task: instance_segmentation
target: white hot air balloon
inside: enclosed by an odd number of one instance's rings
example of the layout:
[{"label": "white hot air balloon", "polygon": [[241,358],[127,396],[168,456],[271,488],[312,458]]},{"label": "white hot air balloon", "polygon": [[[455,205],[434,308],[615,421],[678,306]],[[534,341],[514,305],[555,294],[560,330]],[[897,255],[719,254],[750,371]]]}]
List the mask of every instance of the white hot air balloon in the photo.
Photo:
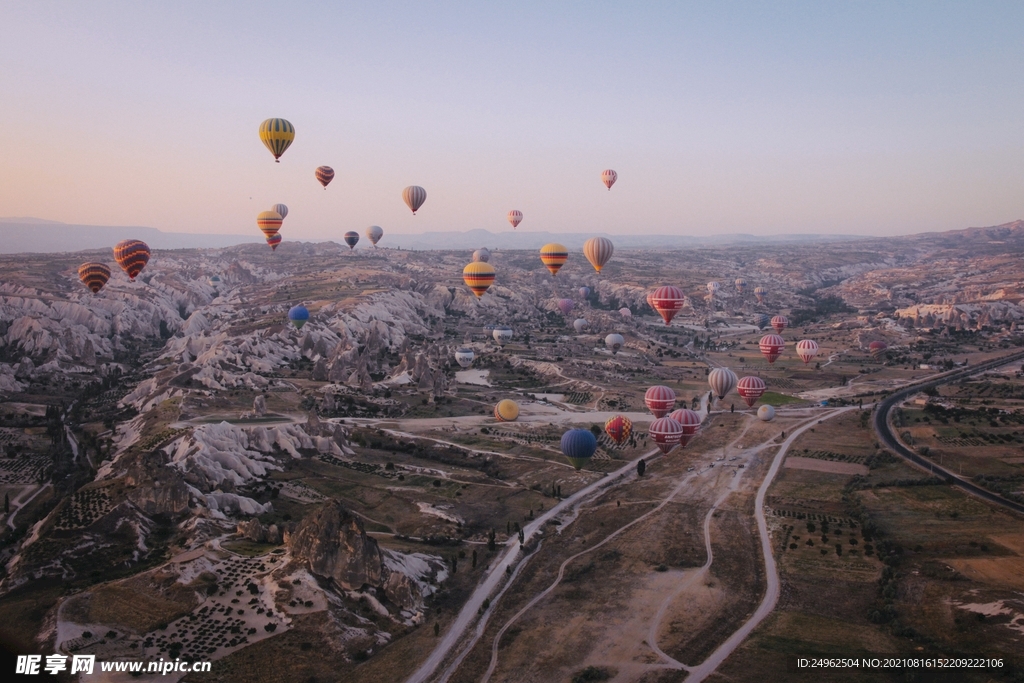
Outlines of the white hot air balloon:
[{"label": "white hot air balloon", "polygon": [[490,251],[486,247],[482,247],[474,251],[472,258],[472,262],[489,262],[491,255]]},{"label": "white hot air balloon", "polygon": [[610,239],[603,237],[595,237],[587,240],[583,246],[583,251],[585,256],[598,273],[610,259],[614,252],[614,246]]},{"label": "white hot air balloon", "polygon": [[736,387],[738,380],[737,376],[730,368],[721,367],[712,369],[709,374],[708,381],[709,385],[716,396],[721,399]]},{"label": "white hot air balloon", "polygon": [[574,321],[573,326],[577,334],[583,333],[581,332],[590,326],[590,323],[584,318],[579,318]]},{"label": "white hot air balloon", "polygon": [[508,221],[512,225],[514,229],[518,226],[523,219],[523,213],[517,210],[510,210],[507,216]]},{"label": "white hot air balloon", "polygon": [[455,358],[459,365],[464,368],[470,367],[475,357],[475,353],[471,348],[461,347],[456,350],[455,354]]},{"label": "white hot air balloon", "polygon": [[763,405],[758,408],[757,414],[758,418],[765,422],[769,422],[773,420],[775,416],[775,410],[773,406],[769,405]]},{"label": "white hot air balloon", "polygon": [[613,355],[617,353],[623,346],[625,342],[624,338],[621,334],[613,333],[606,336],[605,343],[607,348],[612,351]]},{"label": "white hot air balloon", "polygon": [[278,213],[282,219],[286,218],[288,214],[288,207],[282,203],[278,203],[271,207],[271,210]]},{"label": "white hot air balloon", "polygon": [[513,332],[512,328],[505,326],[495,327],[492,333],[493,337],[498,344],[502,345],[511,340],[513,336]]},{"label": "white hot air balloon", "polygon": [[402,195],[404,201],[411,210],[414,215],[418,209],[422,206],[426,199],[427,194],[424,188],[417,186],[408,186],[403,191]]},{"label": "white hot air balloon", "polygon": [[375,225],[369,227],[366,231],[366,236],[375,247],[383,235],[383,231],[381,227]]},{"label": "white hot air balloon", "polygon": [[602,172],[601,177],[602,183],[610,190],[612,186],[617,180],[617,173],[611,169],[607,169]]}]

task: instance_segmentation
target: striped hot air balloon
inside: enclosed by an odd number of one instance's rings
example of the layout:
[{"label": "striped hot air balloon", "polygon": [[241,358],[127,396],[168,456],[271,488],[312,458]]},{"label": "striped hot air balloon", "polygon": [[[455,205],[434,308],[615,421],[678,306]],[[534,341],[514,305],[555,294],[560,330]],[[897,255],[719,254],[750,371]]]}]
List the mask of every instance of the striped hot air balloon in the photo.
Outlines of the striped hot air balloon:
[{"label": "striped hot air balloon", "polygon": [[869,344],[868,349],[873,358],[880,358],[888,348],[886,343],[882,341],[874,341]]},{"label": "striped hot air balloon", "polygon": [[708,292],[712,297],[716,295],[720,289],[720,284],[716,281],[712,281],[707,283],[706,288]]},{"label": "striped hot air balloon", "polygon": [[81,281],[93,294],[97,294],[105,285],[109,280],[111,273],[109,267],[101,263],[89,262],[81,265],[78,269],[78,274]]},{"label": "striped hot air balloon", "polygon": [[308,309],[302,305],[297,305],[289,309],[287,317],[289,321],[294,325],[296,329],[301,329],[304,325],[309,320],[310,316]]},{"label": "striped hot air balloon", "polygon": [[600,273],[602,268],[610,259],[613,255],[614,251],[614,246],[610,239],[603,237],[594,237],[587,240],[583,246],[583,252],[585,256],[597,272]]},{"label": "striped hot air balloon", "polygon": [[645,403],[648,408],[655,417],[659,418],[663,417],[672,411],[676,402],[676,395],[672,389],[663,385],[655,385],[646,390],[644,398]]},{"label": "striped hot air balloon", "polygon": [[276,211],[271,210],[261,212],[257,217],[256,221],[259,228],[267,238],[277,234],[283,223],[283,217]]},{"label": "striped hot air balloon", "polygon": [[475,357],[475,353],[471,348],[465,347],[460,347],[455,352],[455,358],[457,362],[461,367],[466,368],[470,367]]},{"label": "striped hot air balloon", "polygon": [[483,247],[482,248],[475,250],[472,257],[472,261],[477,262],[489,262],[491,255],[490,251],[487,248]]},{"label": "striped hot air balloon", "polygon": [[409,186],[404,189],[402,194],[403,199],[414,215],[418,209],[422,206],[426,199],[427,194],[424,188],[417,186]]},{"label": "striped hot air balloon", "polygon": [[281,118],[266,119],[260,126],[259,133],[261,140],[274,156],[275,161],[279,163],[279,158],[293,142],[295,135],[295,130],[291,123]]},{"label": "striped hot air balloon", "polygon": [[611,169],[607,169],[602,172],[601,176],[601,180],[604,185],[610,190],[612,186],[617,180],[617,173]]},{"label": "striped hot air balloon", "polygon": [[515,210],[510,210],[507,216],[508,221],[510,222],[514,229],[519,225],[523,218],[522,212]]},{"label": "striped hot air balloon", "polygon": [[323,166],[319,166],[315,171],[315,178],[321,183],[325,190],[326,190],[328,184],[333,180],[335,173],[331,167],[325,165]]},{"label": "striped hot air balloon", "polygon": [[784,339],[779,334],[769,334],[762,337],[759,342],[759,347],[760,351],[770,364],[773,364],[782,353],[785,345]]},{"label": "striped hot air balloon", "polygon": [[758,303],[763,304],[768,292],[767,288],[760,285],[754,288],[754,293],[757,299]]},{"label": "striped hot air balloon", "polygon": [[359,234],[354,231],[349,231],[345,233],[343,238],[345,242],[350,248],[350,250],[354,249],[359,240]]},{"label": "striped hot air balloon", "polygon": [[479,299],[483,295],[495,280],[495,269],[486,262],[479,261],[475,261],[470,263],[464,268],[463,273],[464,282]]},{"label": "striped hot air balloon", "polygon": [[557,305],[559,309],[563,314],[568,315],[573,309],[575,305],[573,299],[562,298],[557,301]]},{"label": "striped hot air balloon", "polygon": [[771,325],[777,333],[781,334],[788,324],[788,320],[785,316],[781,315],[777,315],[771,318]]},{"label": "striped hot air balloon", "polygon": [[761,378],[754,376],[747,376],[740,379],[737,384],[737,392],[747,405],[751,408],[764,393],[766,389],[766,384]]},{"label": "striped hot air balloon", "polygon": [[275,234],[267,237],[266,240],[267,244],[272,248],[272,251],[276,251],[277,246],[281,243],[283,237],[279,234]]},{"label": "striped hot air balloon", "polygon": [[384,232],[380,226],[373,225],[366,229],[366,235],[367,237],[375,247],[384,234]]},{"label": "striped hot air balloon", "polygon": [[763,405],[758,408],[757,415],[759,419],[765,422],[769,422],[773,420],[775,416],[775,410],[773,406],[769,405]]},{"label": "striped hot air balloon", "polygon": [[701,425],[701,420],[699,414],[692,410],[684,408],[672,412],[669,416],[681,425],[682,429],[682,435],[680,441],[680,446],[685,447],[699,432]]},{"label": "striped hot air balloon", "polygon": [[713,392],[720,400],[736,387],[738,380],[737,376],[731,369],[724,367],[719,367],[711,370],[708,376],[708,383]]},{"label": "striped hot air balloon", "polygon": [[114,259],[126,273],[131,281],[135,280],[136,276],[140,273],[149,261],[151,254],[150,248],[142,241],[129,239],[119,242],[114,248]]},{"label": "striped hot air balloon", "polygon": [[626,417],[622,415],[616,415],[605,422],[604,428],[606,433],[612,441],[621,446],[629,439],[632,433],[632,422]]},{"label": "striped hot air balloon", "polygon": [[734,282],[736,289],[739,294],[744,294],[748,286],[747,281],[743,278],[737,278]]},{"label": "striped hot air balloon", "polygon": [[500,422],[507,422],[514,421],[518,418],[520,410],[518,405],[515,401],[508,399],[504,399],[497,403],[494,408],[494,418]]},{"label": "striped hot air balloon", "polygon": [[814,340],[806,339],[799,341],[796,345],[796,350],[797,354],[806,365],[819,353],[819,345]]},{"label": "striped hot air balloon", "polygon": [[568,251],[566,247],[557,243],[549,243],[541,248],[540,253],[540,258],[545,267],[551,272],[554,277],[568,259]]},{"label": "striped hot air balloon", "polygon": [[624,338],[621,334],[613,333],[605,336],[605,343],[607,348],[611,350],[612,354],[615,355],[621,349],[625,342]]},{"label": "striped hot air balloon", "polygon": [[654,421],[649,425],[648,433],[663,454],[667,454],[672,450],[679,445],[682,435],[682,426],[676,421],[670,417],[665,416]]},{"label": "striped hot air balloon", "polygon": [[282,203],[278,203],[271,207],[271,211],[277,212],[281,216],[282,220],[286,218],[288,214],[288,207]]},{"label": "striped hot air balloon", "polygon": [[573,467],[578,470],[589,463],[597,448],[597,440],[593,433],[586,429],[573,429],[564,433],[560,442],[561,450]]},{"label": "striped hot air balloon", "polygon": [[650,294],[648,302],[662,317],[666,325],[669,325],[672,319],[685,305],[685,298],[681,290],[677,287],[671,285],[667,285],[657,288],[654,292]]}]

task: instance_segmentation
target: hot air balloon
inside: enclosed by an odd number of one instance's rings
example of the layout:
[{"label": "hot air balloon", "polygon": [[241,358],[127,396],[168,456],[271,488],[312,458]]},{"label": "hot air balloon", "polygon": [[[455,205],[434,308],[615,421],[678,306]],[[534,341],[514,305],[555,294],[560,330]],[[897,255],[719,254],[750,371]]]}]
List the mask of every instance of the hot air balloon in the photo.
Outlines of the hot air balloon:
[{"label": "hot air balloon", "polygon": [[621,446],[630,438],[632,431],[632,422],[626,417],[622,415],[615,415],[605,423],[604,428],[606,433],[612,441]]},{"label": "hot air balloon", "polygon": [[508,221],[511,223],[514,229],[519,225],[523,218],[523,214],[517,210],[510,210],[507,216]]},{"label": "hot air balloon", "polygon": [[712,281],[707,283],[706,288],[710,296],[715,296],[718,292],[720,288],[720,284],[716,281]]},{"label": "hot air balloon", "polygon": [[799,341],[796,345],[796,350],[797,354],[803,361],[805,365],[819,353],[819,345],[813,340],[806,339]]},{"label": "hot air balloon", "polygon": [[78,274],[81,281],[93,294],[97,294],[105,285],[108,281],[111,275],[109,267],[102,263],[89,262],[81,265],[78,269]]},{"label": "hot air balloon", "polygon": [[680,440],[680,444],[683,448],[696,436],[700,429],[701,421],[699,414],[692,410],[684,408],[672,412],[669,417],[681,425],[682,429],[682,435]]},{"label": "hot air balloon", "polygon": [[617,180],[617,173],[613,170],[607,169],[602,172],[601,177],[602,183],[610,190],[612,186]]},{"label": "hot air balloon", "polygon": [[349,231],[345,233],[343,238],[345,242],[350,248],[350,250],[354,249],[359,240],[359,234],[354,231]]},{"label": "hot air balloon", "polygon": [[711,370],[708,377],[708,383],[714,393],[720,400],[737,386],[738,379],[735,373],[728,368],[724,367],[719,367]]},{"label": "hot air balloon", "polygon": [[788,324],[788,320],[785,316],[779,315],[775,315],[771,320],[771,325],[779,335],[783,331]]},{"label": "hot air balloon", "polygon": [[573,326],[577,334],[579,334],[585,329],[589,327],[590,323],[584,318],[579,318],[574,321]]},{"label": "hot air balloon", "polygon": [[277,211],[264,211],[257,215],[257,224],[259,228],[267,238],[277,234],[283,222],[283,217]]},{"label": "hot air balloon", "polygon": [[315,177],[323,186],[325,190],[328,184],[333,180],[335,173],[331,167],[327,166],[320,166],[315,171]]},{"label": "hot air balloon", "polygon": [[212,287],[216,287],[220,285],[222,281],[218,275],[215,275],[209,278],[208,282]]},{"label": "hot air balloon", "polygon": [[610,239],[603,237],[594,237],[587,240],[583,246],[583,252],[585,256],[599,274],[603,267],[610,259],[614,252],[614,246]]},{"label": "hot air balloon", "polygon": [[488,262],[491,256],[490,252],[487,248],[483,247],[473,252],[472,261],[477,262]]},{"label": "hot air balloon", "polygon": [[868,348],[871,355],[876,359],[880,357],[884,354],[887,349],[887,344],[882,341],[874,341],[869,344]]},{"label": "hot air balloon", "polygon": [[494,418],[500,422],[506,422],[515,421],[519,415],[519,406],[515,401],[508,399],[504,399],[497,403],[494,408]]},{"label": "hot air balloon", "polygon": [[781,355],[784,349],[785,343],[782,337],[776,334],[769,334],[762,337],[759,342],[759,347],[760,351],[771,365],[777,358]]},{"label": "hot air balloon", "polygon": [[653,309],[654,309],[653,298],[655,290],[651,290],[647,292],[645,297],[647,305]]},{"label": "hot air balloon", "polygon": [[676,421],[671,418],[666,416],[655,420],[649,426],[648,433],[663,454],[667,454],[677,446],[679,445],[682,435],[682,426]]},{"label": "hot air balloon", "polygon": [[283,154],[293,141],[295,136],[295,130],[291,123],[281,118],[266,119],[260,126],[259,133],[261,140],[274,156],[279,164],[279,157]]},{"label": "hot air balloon", "polygon": [[676,394],[671,388],[661,385],[655,385],[647,389],[644,398],[645,403],[648,408],[655,417],[660,418],[665,416],[673,410],[676,400]]},{"label": "hot air balloon", "polygon": [[288,310],[288,319],[297,329],[301,329],[303,326],[309,319],[310,315],[308,309],[301,305],[296,305]]},{"label": "hot air balloon", "polygon": [[739,294],[744,294],[748,286],[747,281],[743,278],[737,278],[734,282],[736,289]]},{"label": "hot air balloon", "polygon": [[478,298],[482,296],[495,280],[495,269],[487,263],[474,261],[470,263],[464,268],[463,273],[464,282]]},{"label": "hot air balloon", "polygon": [[366,231],[366,236],[375,247],[383,235],[383,231],[381,227],[375,225],[369,227]]},{"label": "hot air balloon", "polygon": [[597,448],[597,439],[590,430],[577,428],[565,432],[561,438],[560,446],[563,453],[576,470],[580,469],[590,461]]},{"label": "hot air balloon", "polygon": [[119,242],[114,248],[114,259],[126,273],[134,283],[135,278],[143,269],[149,261],[151,254],[149,247],[142,241],[129,239]]},{"label": "hot air balloon", "polygon": [[504,326],[494,327],[492,335],[495,340],[499,345],[503,345],[512,339],[514,333],[511,327]]},{"label": "hot air balloon", "polygon": [[621,334],[613,333],[606,336],[605,341],[606,347],[610,349],[614,356],[621,349],[625,342],[624,338]]},{"label": "hot air balloon", "polygon": [[737,384],[737,392],[747,405],[751,408],[764,393],[766,389],[766,384],[761,378],[754,376],[747,376],[740,379]]},{"label": "hot air balloon", "polygon": [[619,309],[620,316],[624,319],[632,319],[632,313],[629,308],[624,307]]},{"label": "hot air balloon", "polygon": [[472,363],[475,357],[475,353],[472,349],[465,347],[460,347],[455,352],[455,359],[460,366],[467,369]]},{"label": "hot air balloon", "polygon": [[273,251],[276,251],[277,246],[281,243],[283,237],[279,234],[275,234],[267,237],[266,240],[267,244],[271,247]]},{"label": "hot air balloon", "polygon": [[288,213],[288,207],[282,203],[278,203],[271,207],[271,211],[273,211],[277,213],[281,216],[282,220],[286,218]]},{"label": "hot air balloon", "polygon": [[591,292],[590,288],[586,286],[582,286],[584,287],[580,287],[578,291],[582,299],[587,299]]},{"label": "hot air balloon", "polygon": [[414,215],[418,209],[422,206],[426,199],[427,194],[424,188],[417,186],[409,186],[404,189],[402,194],[403,199]]},{"label": "hot air balloon", "polygon": [[763,304],[768,292],[767,288],[763,286],[758,286],[753,290],[759,304]]},{"label": "hot air balloon", "polygon": [[574,300],[566,298],[562,298],[557,301],[557,305],[559,309],[563,314],[567,315],[573,310],[574,306]]},{"label": "hot air balloon", "polygon": [[758,327],[759,330],[762,330],[769,325],[770,321],[770,317],[765,314],[758,314],[754,319],[754,325]]},{"label": "hot air balloon", "polygon": [[765,422],[769,422],[773,420],[775,416],[775,410],[773,406],[769,405],[763,405],[759,407],[757,413],[757,417],[761,420]]},{"label": "hot air balloon", "polygon": [[557,273],[567,260],[568,256],[568,251],[566,247],[557,243],[550,243],[541,248],[540,253],[540,257],[542,262],[553,275],[557,275]]},{"label": "hot air balloon", "polygon": [[666,325],[669,325],[672,319],[685,305],[685,298],[679,288],[671,285],[667,285],[657,288],[649,297],[649,303],[662,317]]}]

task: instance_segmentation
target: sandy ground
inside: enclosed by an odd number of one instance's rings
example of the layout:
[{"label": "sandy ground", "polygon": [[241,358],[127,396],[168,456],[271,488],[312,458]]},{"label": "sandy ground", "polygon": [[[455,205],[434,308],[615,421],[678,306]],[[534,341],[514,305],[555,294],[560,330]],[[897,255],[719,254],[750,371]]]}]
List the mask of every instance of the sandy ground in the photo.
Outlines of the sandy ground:
[{"label": "sandy ground", "polygon": [[854,463],[837,462],[796,456],[791,456],[786,458],[784,467],[794,469],[799,469],[847,475],[867,475],[870,470],[866,466]]}]

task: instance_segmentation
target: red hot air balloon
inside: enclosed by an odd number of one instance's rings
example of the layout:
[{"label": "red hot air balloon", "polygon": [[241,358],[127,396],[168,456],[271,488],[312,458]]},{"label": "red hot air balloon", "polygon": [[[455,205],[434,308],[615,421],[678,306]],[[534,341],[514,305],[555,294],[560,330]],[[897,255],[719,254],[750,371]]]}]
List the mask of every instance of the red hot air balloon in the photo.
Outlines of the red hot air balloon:
[{"label": "red hot air balloon", "polygon": [[273,251],[276,251],[277,246],[281,243],[283,237],[279,234],[275,234],[267,237],[266,240],[267,244],[271,247]]},{"label": "red hot air balloon", "polygon": [[700,429],[701,423],[699,414],[692,410],[684,408],[673,412],[668,416],[680,424],[682,428],[682,435],[680,441],[680,445],[684,447],[696,436]]},{"label": "red hot air balloon", "polygon": [[515,210],[511,210],[507,216],[508,221],[510,222],[514,229],[519,225],[523,218],[522,212]]},{"label": "red hot air balloon", "polygon": [[649,434],[663,454],[667,454],[680,444],[683,433],[683,428],[678,422],[669,417],[661,417],[650,424],[648,431]]},{"label": "red hot air balloon", "polygon": [[118,243],[114,248],[114,258],[126,273],[132,282],[146,265],[151,255],[149,247],[144,242],[137,240],[125,240]]},{"label": "red hot air balloon", "polygon": [[616,415],[609,419],[605,424],[605,432],[616,444],[620,446],[630,438],[632,431],[632,422],[624,416],[620,415]]},{"label": "red hot air balloon", "polygon": [[684,307],[686,301],[682,292],[678,287],[668,285],[657,288],[650,296],[649,302],[654,309],[661,315],[666,325],[669,325],[674,316]]},{"label": "red hot air balloon", "polygon": [[320,166],[315,171],[315,177],[323,186],[325,190],[328,184],[333,180],[335,173],[331,167],[327,166]]},{"label": "red hot air balloon", "polygon": [[881,357],[885,352],[888,348],[886,343],[881,341],[874,341],[869,344],[868,349],[873,358],[877,358]]},{"label": "red hot air balloon", "polygon": [[759,347],[760,351],[768,361],[772,365],[777,358],[781,355],[784,349],[785,343],[782,337],[776,334],[769,334],[762,337],[759,342]]},{"label": "red hot air balloon", "polygon": [[761,378],[754,376],[747,376],[740,379],[737,384],[737,392],[747,405],[751,408],[764,393],[766,389],[766,384]]},{"label": "red hot air balloon", "polygon": [[560,311],[564,314],[568,315],[573,309],[574,305],[573,299],[563,298],[558,300],[557,304]]},{"label": "red hot air balloon", "polygon": [[815,341],[807,339],[799,341],[796,345],[796,351],[798,355],[803,361],[805,365],[817,355],[819,351],[819,345]]},{"label": "red hot air balloon", "polygon": [[646,390],[644,400],[646,405],[651,412],[655,417],[660,418],[671,412],[674,407],[676,400],[676,396],[673,390],[667,386],[659,385],[655,385]]},{"label": "red hot air balloon", "polygon": [[781,334],[788,324],[789,323],[788,319],[784,316],[780,315],[775,315],[771,320],[771,326],[775,329],[777,333]]},{"label": "red hot air balloon", "polygon": [[612,186],[617,180],[617,173],[611,169],[607,169],[601,173],[601,177],[602,183],[610,190]]}]

